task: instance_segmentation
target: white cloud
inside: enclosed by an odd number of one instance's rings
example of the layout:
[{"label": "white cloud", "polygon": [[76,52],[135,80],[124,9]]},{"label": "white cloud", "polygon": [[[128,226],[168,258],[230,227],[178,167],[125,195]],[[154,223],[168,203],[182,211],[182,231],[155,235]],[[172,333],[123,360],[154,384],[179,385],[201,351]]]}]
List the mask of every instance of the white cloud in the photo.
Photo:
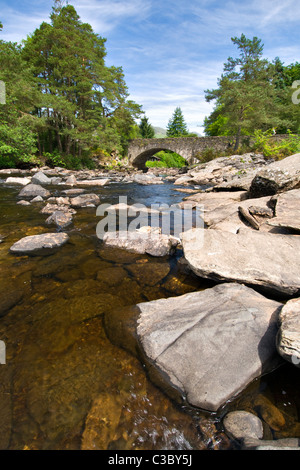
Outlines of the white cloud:
[{"label": "white cloud", "polygon": [[95,31],[99,34],[103,35],[109,32],[118,26],[122,21],[129,21],[133,19],[140,20],[146,18],[151,8],[151,4],[149,0],[85,0],[84,2],[81,0],[73,0],[72,3],[81,17],[83,21],[90,23]]},{"label": "white cloud", "polygon": [[[176,106],[181,107],[190,130],[194,130],[212,110],[213,104],[205,101],[204,90],[217,87],[217,79],[223,71],[223,65],[229,55],[235,55],[238,51],[229,38],[243,33],[248,37],[258,36],[265,45],[264,54],[270,61],[278,55],[287,65],[300,59],[300,48],[296,39],[300,17],[299,0],[225,0],[220,1],[202,0],[187,2],[180,0],[101,0],[70,0],[83,21],[91,24],[95,32],[107,38],[107,65],[123,66],[131,98],[141,105],[153,124],[165,127]],[[1,15],[5,28],[1,35],[6,40],[21,41],[43,21],[48,21],[53,0],[23,0],[22,7],[16,6],[16,1],[1,0],[3,5]]]},{"label": "white cloud", "polygon": [[47,21],[49,16],[49,12],[46,14],[40,13],[23,13],[16,10],[11,7],[4,5],[1,10],[1,19],[4,25],[3,31],[1,33],[1,39],[6,40],[4,41],[20,42],[24,39],[26,39],[27,35],[33,32],[43,21]]}]

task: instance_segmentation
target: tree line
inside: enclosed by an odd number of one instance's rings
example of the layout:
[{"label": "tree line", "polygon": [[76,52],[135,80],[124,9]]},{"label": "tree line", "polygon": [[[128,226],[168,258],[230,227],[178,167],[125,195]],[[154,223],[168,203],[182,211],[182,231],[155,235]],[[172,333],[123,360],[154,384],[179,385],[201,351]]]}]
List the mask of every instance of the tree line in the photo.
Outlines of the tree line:
[{"label": "tree line", "polygon": [[0,106],[0,166],[5,167],[25,165],[31,162],[37,162],[46,157],[47,163],[76,165],[87,164],[91,155],[109,156],[113,151],[125,156],[128,139],[136,136],[137,128],[136,119],[142,115],[142,109],[140,105],[128,99],[129,95],[121,67],[108,67],[105,63],[106,50],[105,45],[106,40],[95,33],[89,24],[83,23],[72,5],[63,6],[61,1],[56,0],[50,16],[50,23],[44,22],[20,44],[0,40],[0,79],[6,84],[6,104]]},{"label": "tree line", "polygon": [[[166,136],[171,138],[180,137],[195,137],[199,134],[189,132],[182,111],[180,107],[176,107],[176,108],[172,116],[169,120],[168,125],[166,131]],[[149,122],[149,120],[145,115],[141,120],[139,127],[139,133],[142,138],[151,138],[155,137],[155,131],[153,127]]]},{"label": "tree line", "polygon": [[[204,121],[204,131],[206,136],[232,136],[235,142],[234,147],[235,152],[240,146],[242,136],[257,136],[262,140],[262,135],[269,136],[273,134],[300,134],[300,106],[298,96],[300,92],[300,63],[296,62],[286,66],[277,56],[272,63],[263,57],[263,45],[261,40],[256,37],[249,39],[243,34],[239,37],[231,38],[233,44],[237,47],[239,54],[236,58],[229,57],[224,65],[223,73],[218,80],[218,88],[205,91],[206,102],[214,102],[214,108],[212,112]],[[192,135],[188,131],[181,109],[177,107],[168,125],[167,132],[167,137],[182,137]],[[154,137],[154,131],[145,116],[141,121],[140,130],[143,137]],[[298,85],[299,91],[295,91]],[[296,93],[296,99],[292,99]]]},{"label": "tree line", "polygon": [[205,134],[209,136],[222,135],[231,135],[235,137],[235,151],[240,146],[241,136],[254,135],[255,131],[267,132],[271,131],[281,134],[292,133],[299,134],[300,128],[300,106],[295,105],[292,95],[296,92],[292,85],[300,78],[300,63],[296,62],[287,66],[277,56],[272,63],[263,57],[263,45],[261,40],[256,37],[249,39],[243,34],[239,37],[230,38],[234,45],[238,48],[239,56],[235,58],[229,57],[224,65],[223,73],[218,81],[217,89],[206,90],[205,95],[207,102],[214,101],[215,105],[212,113],[204,121]]},{"label": "tree line", "polygon": [[[43,163],[73,167],[94,165],[91,157],[110,159],[110,155],[126,156],[129,140],[136,137],[149,138],[155,137],[154,129],[138,104],[130,100],[122,68],[113,66],[109,67],[105,64],[106,50],[106,40],[94,32],[91,25],[82,22],[74,7],[59,0],[55,0],[49,23],[44,22],[20,44],[0,40],[0,79],[6,85],[6,102],[0,106],[0,167],[9,167]],[[232,41],[240,53],[237,58],[228,57],[216,89],[205,90],[205,99],[215,103],[213,111],[203,122],[206,136],[225,135],[235,138],[235,151],[239,148],[242,136],[253,135],[256,131],[300,134],[300,107],[292,101],[293,85],[300,77],[300,66],[298,62],[285,66],[278,57],[272,63],[263,57],[263,43],[256,37],[249,40],[243,33],[240,38],[234,37]],[[189,132],[181,109],[177,106],[167,126],[167,137],[187,137],[198,135]],[[0,31],[4,28],[0,20]],[[137,118],[142,120],[137,126]]]}]

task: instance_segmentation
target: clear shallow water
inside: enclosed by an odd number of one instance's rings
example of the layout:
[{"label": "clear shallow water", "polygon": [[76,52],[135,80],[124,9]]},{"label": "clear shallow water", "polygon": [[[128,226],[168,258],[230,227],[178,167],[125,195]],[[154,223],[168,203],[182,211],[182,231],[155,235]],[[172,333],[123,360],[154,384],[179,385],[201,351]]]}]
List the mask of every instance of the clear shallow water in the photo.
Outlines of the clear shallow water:
[{"label": "clear shallow water", "polygon": [[[0,449],[7,449],[210,449],[227,449],[235,446],[222,431],[222,416],[230,409],[245,409],[259,415],[266,422],[266,435],[273,438],[286,437],[300,437],[299,418],[299,371],[288,365],[252,384],[240,397],[228,404],[217,414],[207,413],[174,403],[148,380],[142,364],[128,353],[108,340],[103,327],[103,315],[112,308],[132,305],[144,301],[179,295],[213,285],[188,273],[179,261],[182,252],[171,258],[158,259],[105,248],[95,235],[98,220],[95,209],[79,209],[69,230],[70,242],[53,255],[45,257],[17,257],[9,254],[9,247],[21,237],[55,230],[45,224],[46,216],[40,214],[40,204],[25,207],[16,205],[16,196],[20,188],[5,188],[0,184],[0,234],[6,236],[0,247],[0,294],[8,303],[8,313],[0,319],[0,340],[5,341],[7,350],[7,365],[0,365]],[[88,192],[98,192],[102,202],[119,203],[119,196],[128,196],[128,204],[140,202],[148,206],[155,203],[171,205],[181,201],[185,194],[176,191],[170,182],[163,185],[145,186],[130,184],[112,184],[106,188],[89,188]],[[58,195],[66,188],[59,186],[50,189]]]}]

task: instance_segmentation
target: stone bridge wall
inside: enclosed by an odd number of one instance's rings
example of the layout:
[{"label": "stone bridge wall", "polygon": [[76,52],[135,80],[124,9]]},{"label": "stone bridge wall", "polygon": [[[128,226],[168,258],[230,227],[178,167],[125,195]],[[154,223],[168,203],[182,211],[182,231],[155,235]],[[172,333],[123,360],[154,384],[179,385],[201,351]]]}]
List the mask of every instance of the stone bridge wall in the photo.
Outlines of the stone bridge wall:
[{"label": "stone bridge wall", "polygon": [[[144,169],[147,160],[161,150],[170,150],[179,154],[190,164],[194,164],[198,162],[198,158],[204,150],[212,148],[213,150],[223,152],[234,145],[235,139],[233,136],[214,136],[212,137],[192,137],[148,139],[134,139],[129,143],[128,156],[129,164],[140,169]],[[277,135],[272,137],[272,139],[281,140],[287,138],[287,135]],[[249,142],[249,137],[243,137],[242,140]]]}]

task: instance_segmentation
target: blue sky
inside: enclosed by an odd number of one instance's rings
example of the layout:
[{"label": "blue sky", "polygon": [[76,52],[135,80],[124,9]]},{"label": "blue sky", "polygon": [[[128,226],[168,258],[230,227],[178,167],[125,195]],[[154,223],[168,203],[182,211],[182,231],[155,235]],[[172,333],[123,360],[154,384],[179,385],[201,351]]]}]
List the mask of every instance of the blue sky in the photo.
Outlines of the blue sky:
[{"label": "blue sky", "polygon": [[[205,102],[204,89],[215,88],[228,56],[236,57],[237,51],[230,38],[234,36],[239,36],[243,33],[250,38],[256,36],[263,40],[265,57],[272,61],[278,55],[286,65],[300,60],[300,4],[298,0],[189,0],[69,0],[70,4],[74,5],[82,20],[91,24],[96,32],[107,39],[107,65],[122,66],[131,99],[141,104],[152,125],[165,128],[176,107],[180,106],[190,131],[202,133],[203,118],[211,113],[214,104]],[[0,0],[0,19],[4,25],[4,29],[0,35],[2,39],[18,42],[22,40],[44,21],[48,21],[53,3],[52,0],[32,1]]]}]

